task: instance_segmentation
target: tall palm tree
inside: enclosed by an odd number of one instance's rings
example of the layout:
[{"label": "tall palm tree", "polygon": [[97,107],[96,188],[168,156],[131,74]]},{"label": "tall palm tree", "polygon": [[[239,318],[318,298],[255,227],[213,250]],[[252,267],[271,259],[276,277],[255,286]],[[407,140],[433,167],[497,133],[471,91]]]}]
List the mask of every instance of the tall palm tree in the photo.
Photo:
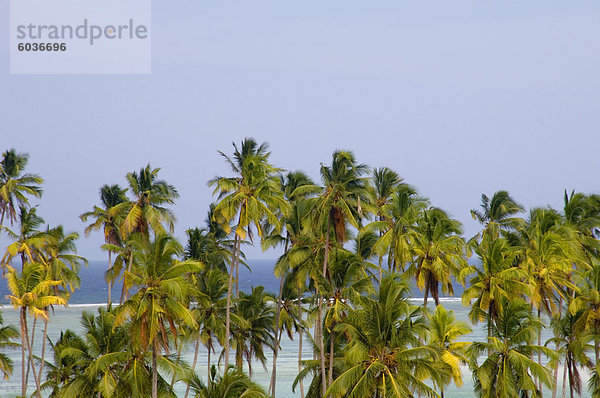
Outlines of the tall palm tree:
[{"label": "tall palm tree", "polygon": [[524,226],[524,219],[515,216],[523,211],[523,207],[514,200],[507,191],[502,190],[495,192],[491,199],[482,193],[480,210],[472,209],[471,214],[473,218],[481,223],[485,227],[480,236],[482,239],[485,235],[489,235],[491,240],[493,240],[500,236],[502,232],[511,231]]},{"label": "tall palm tree", "polygon": [[429,324],[428,345],[438,352],[438,361],[441,368],[441,374],[447,373],[451,378],[441,380],[440,387],[440,394],[442,398],[444,397],[444,388],[452,379],[458,388],[462,386],[462,373],[459,365],[469,363],[465,356],[466,350],[471,344],[468,342],[456,340],[467,334],[471,333],[472,330],[466,323],[456,320],[453,311],[448,311],[441,305],[436,307],[435,311],[429,318]]},{"label": "tall palm tree", "polygon": [[248,373],[250,380],[252,377],[252,360],[256,358],[266,369],[266,357],[264,353],[264,346],[274,350],[275,339],[273,327],[274,327],[274,316],[273,299],[265,293],[263,286],[252,287],[252,294],[241,293],[234,309],[234,321],[232,327],[232,342],[236,352],[236,366],[240,371],[244,360],[246,360],[248,367]]},{"label": "tall palm tree", "polygon": [[329,349],[328,382],[329,385],[333,382],[334,360],[336,337],[335,327],[344,321],[351,309],[353,304],[361,300],[361,296],[372,291],[371,277],[364,268],[364,264],[361,258],[355,254],[344,250],[335,248],[333,252],[333,261],[330,262],[330,279],[322,278],[316,282],[323,285],[319,288],[327,298],[324,321],[324,325],[328,331],[330,345]]},{"label": "tall palm tree", "polygon": [[164,233],[158,233],[153,241],[142,235],[132,236],[133,255],[137,257],[137,262],[140,266],[125,272],[126,286],[134,286],[139,290],[116,310],[115,326],[119,326],[129,321],[133,332],[134,342],[143,352],[152,351],[152,398],[158,398],[158,373],[157,362],[163,351],[170,354],[167,327],[171,332],[177,346],[178,339],[177,324],[194,328],[198,327],[192,313],[187,307],[194,288],[185,274],[202,271],[204,267],[201,263],[190,260],[179,262],[175,258],[183,253],[183,249],[176,239]]},{"label": "tall palm tree", "polygon": [[382,279],[378,293],[373,297],[366,300],[337,327],[338,331],[349,334],[349,342],[345,350],[348,367],[333,383],[326,392],[326,397],[354,397],[358,398],[379,397],[410,397],[417,393],[432,397],[436,396],[435,392],[423,381],[424,377],[439,380],[439,374],[430,362],[437,354],[435,350],[419,343],[426,328],[422,315],[422,309],[412,305],[406,300],[410,293],[408,286],[395,275],[391,273]]},{"label": "tall palm tree", "polygon": [[[52,288],[58,285],[62,282],[47,279],[47,271],[43,265],[35,262],[27,262],[23,268],[22,272],[18,273],[15,269],[9,266],[6,275],[7,283],[10,293],[7,297],[14,308],[19,310],[20,330],[21,334],[22,358],[21,378],[22,380],[22,396],[26,396],[27,385],[26,368],[31,368],[36,386],[36,393],[41,398],[40,388],[41,384],[38,374],[34,364],[33,353],[33,340],[30,340],[27,320],[28,312],[36,318],[48,319],[48,315],[47,308],[57,305],[66,305],[66,301],[63,297],[52,295]],[[25,358],[27,352],[28,359]]]},{"label": "tall palm tree", "polygon": [[32,196],[40,199],[42,192],[40,185],[45,181],[36,174],[25,173],[25,169],[28,163],[29,155],[17,153],[13,148],[4,152],[0,165],[0,229],[3,225],[6,216],[12,223],[17,220],[17,211],[20,206],[28,206],[29,204],[27,196]]},{"label": "tall palm tree", "polygon": [[[384,210],[390,201],[398,186],[403,181],[396,172],[386,167],[376,169],[374,168],[372,178],[373,194],[374,198],[373,202],[376,209],[376,221],[385,221],[389,218]],[[383,271],[382,266],[383,256],[379,254],[379,280],[381,280]],[[384,231],[380,230],[379,237],[383,235]]]},{"label": "tall palm tree", "polygon": [[[114,211],[114,207],[127,201],[126,193],[126,189],[122,189],[119,185],[103,185],[100,189],[100,199],[103,207],[94,206],[92,210],[84,213],[80,215],[81,220],[86,223],[90,216],[93,220],[85,229],[85,235],[88,236],[94,230],[103,229],[105,243],[116,246],[122,246],[122,241],[119,224],[122,220],[119,219],[118,214]],[[111,294],[114,278],[106,278],[110,275],[105,275],[108,288],[107,306],[111,305]],[[108,268],[112,267],[111,257],[113,252],[108,249]]]},{"label": "tall palm tree", "polygon": [[[359,230],[362,219],[371,208],[369,190],[369,180],[365,176],[369,169],[366,165],[357,163],[354,154],[348,151],[337,151],[333,153],[331,166],[321,165],[320,172],[323,185],[319,190],[319,197],[314,200],[313,216],[311,222],[315,230],[325,237],[322,271],[322,278],[328,278],[329,255],[331,243],[330,239],[333,234],[335,244],[342,244],[347,241],[347,224]],[[319,347],[321,366],[322,394],[326,391],[328,385],[325,370],[325,351],[323,345],[322,321],[323,301],[322,295],[318,291],[318,310],[315,328],[315,333]],[[300,188],[300,192],[315,191],[318,187],[305,186]]]},{"label": "tall palm tree", "polygon": [[[553,317],[551,324],[554,337],[547,341],[546,345],[552,342],[556,343],[557,347],[557,353],[564,358],[564,373],[568,378],[570,397],[573,398],[574,392],[581,396],[582,388],[582,381],[578,366],[580,365],[591,369],[594,365],[585,352],[590,351],[591,347],[589,343],[593,337],[590,333],[582,333],[577,324],[578,321],[583,312],[579,312],[574,314],[568,313],[562,316],[557,315]],[[563,380],[563,397],[566,384]]]},{"label": "tall palm tree", "polygon": [[127,173],[126,178],[129,186],[129,190],[133,197],[132,199],[114,206],[114,212],[124,214],[123,222],[120,228],[121,235],[125,237],[134,232],[136,232],[148,235],[151,228],[155,233],[160,233],[165,231],[164,224],[168,225],[168,229],[171,233],[174,229],[175,217],[172,211],[164,206],[172,204],[180,196],[175,188],[164,180],[159,180],[158,175],[160,168],[152,169],[149,163],[148,165],[137,172]]},{"label": "tall palm tree", "polygon": [[275,276],[280,279],[279,292],[277,302],[277,309],[275,319],[275,336],[276,340],[273,353],[273,360],[270,386],[269,391],[273,398],[274,398],[276,393],[277,367],[277,361],[280,345],[280,327],[281,323],[280,319],[282,308],[284,282],[291,272],[290,264],[287,258],[287,253],[294,244],[294,236],[301,232],[303,220],[305,216],[303,212],[306,197],[306,193],[302,194],[297,192],[297,188],[306,186],[313,185],[312,180],[304,173],[300,171],[289,172],[284,176],[280,176],[281,189],[285,200],[289,203],[290,212],[282,216],[282,233],[274,230],[267,236],[263,237],[262,244],[263,250],[278,244],[283,244],[284,248],[284,253],[277,262],[274,270]]},{"label": "tall palm tree", "polygon": [[15,327],[11,325],[5,326],[3,320],[1,313],[0,314],[0,371],[3,375],[6,381],[12,373],[13,369],[13,365],[12,361],[9,356],[2,352],[6,349],[13,349],[18,347],[20,345],[15,341],[19,338],[19,333]]},{"label": "tall palm tree", "polygon": [[[226,305],[227,283],[227,274],[218,269],[211,269],[197,277],[195,297],[195,304],[192,310],[194,316],[199,327],[194,334],[196,339],[194,355],[191,369],[195,372],[199,349],[201,343],[207,348],[207,374],[210,374],[211,368],[211,356],[215,351],[215,344],[217,343],[224,347],[225,323],[223,319]],[[185,397],[189,394],[190,385],[188,385]]]},{"label": "tall palm tree", "polygon": [[386,254],[388,262],[388,271],[398,272],[400,268],[403,272],[407,264],[409,264],[413,261],[415,254],[413,248],[416,232],[417,222],[430,202],[425,198],[418,195],[414,187],[407,184],[401,183],[397,187],[390,201],[386,204],[382,210],[386,216],[383,221],[377,221],[368,225],[369,229],[379,229],[382,233],[374,248],[377,253],[381,256]]},{"label": "tall palm tree", "polygon": [[[524,248],[523,259],[521,266],[529,276],[530,290],[529,294],[532,306],[536,308],[539,321],[543,312],[551,316],[561,302],[567,299],[570,292],[577,291],[577,287],[572,281],[573,264],[581,260],[581,252],[572,228],[564,224],[561,215],[553,209],[546,209],[538,208],[532,210],[526,227],[521,233]],[[541,345],[541,329],[538,333],[538,345]],[[542,355],[538,352],[538,364],[542,362]],[[541,389],[541,381],[538,389]]]},{"label": "tall palm tree", "polygon": [[[555,355],[553,351],[543,346],[533,344],[538,330],[543,326],[531,313],[531,309],[529,305],[517,299],[513,299],[502,305],[503,310],[492,325],[492,330],[490,342],[474,342],[469,349],[474,361],[474,375],[476,379],[476,391],[482,398],[510,398],[520,396],[529,396],[529,392],[539,397],[540,391],[534,381],[534,377],[538,378],[542,384],[550,388],[554,387],[553,381],[550,370],[532,359],[533,355],[540,352],[552,359]],[[490,353],[480,366],[475,362],[484,350]]]},{"label": "tall palm tree", "polygon": [[46,246],[48,239],[48,234],[38,229],[44,222],[43,218],[37,215],[37,209],[20,206],[18,215],[19,225],[19,229],[15,231],[2,227],[13,241],[7,248],[0,263],[4,272],[12,263],[15,258],[19,257],[21,261],[21,266],[24,267],[27,262],[40,261],[39,253]]},{"label": "tall palm tree", "polygon": [[285,209],[287,205],[281,192],[277,174],[280,170],[272,166],[268,160],[270,154],[266,142],[260,145],[253,139],[247,138],[242,141],[240,148],[233,142],[234,152],[232,158],[219,151],[236,175],[232,177],[216,177],[209,182],[209,186],[214,187],[214,194],[218,194],[219,201],[214,208],[214,217],[225,229],[228,234],[233,227],[234,240],[227,298],[226,315],[226,329],[224,362],[226,370],[229,363],[230,320],[232,288],[234,275],[236,273],[236,297],[238,293],[238,270],[241,253],[241,243],[247,236],[252,239],[251,225],[255,227],[259,237],[263,237],[263,231],[262,222],[265,221],[279,229],[280,223],[277,212]]},{"label": "tall palm tree", "polygon": [[453,294],[452,276],[457,277],[467,265],[465,254],[465,243],[461,236],[462,226],[458,221],[449,217],[447,213],[438,208],[433,207],[424,211],[418,220],[414,237],[413,249],[415,254],[415,260],[407,272],[415,277],[418,287],[424,291],[424,303],[426,307],[429,293],[433,298],[436,306],[439,305],[439,284],[442,284],[442,291],[448,294]]},{"label": "tall palm tree", "polygon": [[517,259],[520,253],[518,248],[511,246],[505,238],[492,239],[487,234],[482,241],[475,244],[474,251],[480,261],[480,266],[471,266],[463,271],[464,274],[475,274],[470,278],[462,296],[463,305],[471,306],[470,319],[475,324],[483,320],[487,320],[488,341],[491,337],[492,324],[502,312],[502,304],[515,297],[521,297],[527,294],[529,286],[526,281],[527,275],[521,268],[517,267]]}]

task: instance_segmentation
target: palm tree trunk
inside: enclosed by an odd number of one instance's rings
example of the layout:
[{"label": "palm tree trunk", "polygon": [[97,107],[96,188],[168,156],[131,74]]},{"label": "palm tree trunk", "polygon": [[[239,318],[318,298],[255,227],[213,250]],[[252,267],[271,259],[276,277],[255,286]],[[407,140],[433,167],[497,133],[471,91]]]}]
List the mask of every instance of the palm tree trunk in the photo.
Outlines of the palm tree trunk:
[{"label": "palm tree trunk", "polygon": [[[108,287],[107,310],[110,307],[111,301],[112,280],[107,283]],[[108,253],[108,266],[109,270],[111,266],[111,256],[112,252],[110,250]]]},{"label": "palm tree trunk", "polygon": [[[120,305],[127,299],[127,295],[125,283],[125,278],[123,278],[122,290],[120,300]],[[129,262],[127,271],[130,272],[131,272],[133,257],[133,253],[134,252],[130,251],[129,256]]]},{"label": "palm tree trunk", "polygon": [[[554,379],[554,385],[556,386],[558,382],[558,371],[559,363],[558,361],[554,369],[554,375],[553,373]],[[559,318],[563,318],[562,317],[563,297],[561,296],[559,300]],[[557,388],[554,388],[552,392],[552,398],[556,398],[557,390]],[[557,341],[555,346],[556,348],[556,352],[558,352],[559,348],[559,342]]]},{"label": "palm tree trunk", "polygon": [[[195,367],[196,367],[199,349],[200,341],[200,337],[196,338],[195,349],[192,365],[191,368],[192,373],[195,372]],[[190,388],[190,384],[188,383],[184,397],[185,398],[187,398],[189,393]],[[208,377],[210,376],[210,372],[209,370]],[[210,351],[209,354],[210,356]]]},{"label": "palm tree trunk", "polygon": [[2,211],[0,219],[0,235],[2,231],[3,222],[5,215],[6,210],[6,206],[4,205],[2,209]]},{"label": "palm tree trunk", "polygon": [[33,368],[34,381],[36,385],[36,392],[39,398],[42,398],[40,388],[40,383],[36,372],[35,371],[34,362],[33,358],[32,347],[29,340],[26,317],[25,309],[22,307],[22,315],[24,322],[24,326],[25,340],[27,345],[27,349],[29,358],[29,362]]},{"label": "palm tree trunk", "polygon": [[[541,378],[538,378],[538,388],[540,392],[540,398],[543,398],[542,383],[542,382]],[[542,360],[541,353],[542,352],[538,351],[538,363],[541,367],[542,364]],[[541,327],[538,331],[538,345],[542,346],[541,345]],[[538,322],[541,322],[541,304],[538,310]]]},{"label": "palm tree trunk", "polygon": [[325,356],[323,336],[322,329],[322,302],[323,300],[317,288],[317,294],[319,294],[318,301],[318,307],[317,318],[315,328],[315,334],[316,334],[319,351],[320,368],[321,380],[322,396],[325,396],[325,392],[327,388],[327,378],[325,366]]},{"label": "palm tree trunk", "polygon": [[330,350],[329,355],[328,384],[328,388],[333,382],[333,369],[334,357],[335,337],[335,333],[333,330],[333,324],[332,327],[330,334]]},{"label": "palm tree trunk", "polygon": [[157,355],[158,345],[157,338],[155,338],[153,343],[152,356],[152,398],[158,398],[158,380],[157,359]]},{"label": "palm tree trunk", "polygon": [[563,375],[562,394],[562,398],[565,398],[566,396],[567,372],[567,361],[565,360],[563,368]]},{"label": "palm tree trunk", "polygon": [[573,398],[574,394],[573,383],[573,379],[572,375],[573,373],[571,367],[575,365],[573,364],[570,365],[572,366],[568,366],[568,371],[569,375],[568,375],[570,394],[570,398]]},{"label": "palm tree trunk", "polygon": [[234,243],[232,251],[232,261],[230,269],[230,273],[229,277],[227,298],[226,305],[225,345],[225,355],[224,357],[225,371],[226,373],[229,363],[230,341],[230,321],[231,301],[233,278],[233,274],[235,267],[237,252],[237,245],[239,238],[236,232],[234,239]]},{"label": "palm tree trunk", "polygon": [[[33,320],[33,325],[31,335],[30,344],[32,348],[34,345],[35,335],[36,329],[37,319],[35,316]],[[35,370],[35,365],[34,367],[29,359],[27,361],[27,368],[25,378],[25,384],[28,385],[29,381],[29,376],[32,365]]]},{"label": "palm tree trunk", "polygon": [[[300,374],[302,367],[302,347],[303,343],[302,339],[303,339],[302,316],[302,302],[299,288],[298,301],[298,312],[300,328],[299,331],[299,340],[298,363],[298,370]],[[300,380],[300,386],[301,398],[304,398],[304,391],[303,380]]]},{"label": "palm tree trunk", "polygon": [[49,320],[45,319],[44,329],[43,334],[42,353],[41,357],[41,361],[38,378],[40,380],[42,380],[43,371],[45,363],[45,353],[46,347],[47,333]]},{"label": "palm tree trunk", "polygon": [[[323,299],[319,293],[319,289],[317,289],[317,293],[319,296],[318,303],[318,310],[317,325],[319,332],[319,341],[318,341],[320,353],[321,375],[322,396],[324,396],[327,388],[327,384],[325,364],[325,354],[322,329],[322,309]],[[327,278],[327,271],[329,252],[330,235],[330,231],[331,223],[330,218],[328,218],[327,225],[327,229],[325,245],[323,268],[322,270],[324,278]]]},{"label": "palm tree trunk", "polygon": [[[280,279],[279,294],[278,293],[277,309],[275,329],[275,333],[276,339],[273,352],[273,363],[271,379],[269,389],[268,391],[271,393],[272,398],[275,398],[276,392],[275,394],[276,374],[276,370],[277,360],[280,342],[280,335],[279,330],[280,316],[282,304],[282,296],[284,284],[284,275],[282,275]],[[287,240],[286,242],[286,252],[287,250]],[[277,339],[278,334],[279,338]]]},{"label": "palm tree trunk", "polygon": [[208,345],[208,353],[207,358],[208,356],[207,363],[207,376],[208,384],[210,384],[212,379],[211,378],[211,357],[212,345],[210,342]]},{"label": "palm tree trunk", "polygon": [[27,388],[27,382],[25,381],[26,365],[25,352],[27,347],[26,338],[25,327],[26,329],[26,323],[25,319],[26,313],[24,313],[23,307],[20,312],[20,318],[21,340],[21,349],[22,353],[21,364],[21,369],[22,391],[21,396],[24,397],[26,396]]},{"label": "palm tree trunk", "polygon": [[[279,339],[277,339],[274,347],[273,360],[273,368],[272,372],[271,383],[268,391],[272,391],[272,398],[275,398],[276,392],[275,393],[276,387],[276,366],[279,348],[280,348],[281,335],[279,332]],[[284,279],[285,275],[282,275],[281,277],[278,297],[277,308],[276,322],[275,329],[275,336],[278,337],[281,310],[282,306],[282,298],[284,283]],[[289,238],[287,236],[286,238],[284,250],[284,253],[287,253],[288,249],[289,242]]]}]

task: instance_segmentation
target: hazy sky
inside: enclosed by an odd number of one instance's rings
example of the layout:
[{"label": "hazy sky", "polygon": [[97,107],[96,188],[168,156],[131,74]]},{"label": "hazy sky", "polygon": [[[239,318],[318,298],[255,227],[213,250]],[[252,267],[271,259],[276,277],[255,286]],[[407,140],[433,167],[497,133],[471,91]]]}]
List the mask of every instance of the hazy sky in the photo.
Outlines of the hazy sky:
[{"label": "hazy sky", "polygon": [[[61,223],[71,230],[84,230],[78,216],[98,202],[98,189],[102,184],[125,183],[124,175],[147,164],[162,168],[160,176],[177,187],[181,195],[174,209],[178,218],[176,234],[183,238],[185,229],[202,224],[212,196],[206,184],[214,175],[230,173],[216,151],[231,152],[231,144],[249,136],[271,144],[273,164],[286,169],[302,169],[317,178],[320,162],[329,163],[334,149],[352,149],[361,163],[392,168],[438,205],[463,222],[468,236],[478,230],[468,211],[479,204],[481,194],[506,189],[525,206],[561,206],[563,189],[597,193],[600,108],[600,2],[594,1],[325,1],[153,1],[152,75],[86,76],[9,76],[8,37],[2,42],[0,59],[5,71],[0,74],[0,138],[2,151],[12,147],[31,155],[29,170],[45,177],[44,195],[38,210],[51,226]],[[91,259],[103,259],[101,233],[79,242],[79,253]],[[8,32],[8,1],[0,2],[0,31]],[[248,257],[276,257],[280,252],[255,250]]]}]

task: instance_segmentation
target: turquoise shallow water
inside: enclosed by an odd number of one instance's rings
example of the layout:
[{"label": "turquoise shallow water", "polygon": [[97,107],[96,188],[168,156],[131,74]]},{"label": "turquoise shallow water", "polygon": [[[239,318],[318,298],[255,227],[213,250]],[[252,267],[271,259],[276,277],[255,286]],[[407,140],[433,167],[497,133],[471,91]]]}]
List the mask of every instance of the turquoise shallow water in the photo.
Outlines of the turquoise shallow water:
[{"label": "turquoise shallow water", "polygon": [[[61,331],[69,328],[77,332],[81,332],[80,318],[83,311],[94,311],[106,301],[107,290],[103,277],[105,262],[92,262],[88,268],[81,270],[81,289],[75,293],[68,308],[57,308],[52,316],[48,336],[55,341]],[[284,335],[278,360],[277,398],[300,397],[299,391],[292,392],[291,386],[298,372],[298,340],[291,341]],[[249,291],[252,286],[264,285],[267,291],[276,292],[279,285],[273,274],[273,261],[269,260],[251,261],[252,274],[244,268],[240,268],[240,290]],[[8,352],[14,362],[15,372],[8,381],[0,380],[0,397],[15,397],[20,391],[20,367],[21,363],[20,350]],[[453,385],[445,391],[445,397],[473,397],[471,375],[466,368],[463,377],[464,385],[460,389]],[[441,298],[443,305],[449,310],[454,311],[457,318],[468,323],[468,309],[463,307],[459,298]],[[253,365],[253,379],[266,387],[269,385],[271,356],[267,355],[269,370],[265,371],[259,363]],[[486,338],[482,324],[473,326],[473,332],[464,337],[464,341],[482,341]],[[18,326],[18,313],[10,307],[3,306],[2,310],[5,323]],[[196,371],[205,378],[207,370],[206,364],[207,356],[206,350],[201,350]],[[309,342],[305,339],[303,346],[303,358],[311,358],[312,354]],[[193,347],[189,346],[184,353],[184,359],[191,364],[193,357]],[[0,284],[0,298],[4,299],[7,292],[2,278]],[[41,341],[37,339],[36,353],[41,351]],[[423,299],[415,298],[415,304],[421,304]],[[546,330],[542,341],[550,337]],[[455,294],[460,295],[462,290],[458,286]],[[589,397],[586,391],[582,396]]]},{"label": "turquoise shallow water", "polygon": [[[284,336],[282,343],[282,349],[278,358],[278,370],[277,397],[285,398],[300,397],[299,391],[293,392],[291,386],[298,372],[298,343],[297,339],[293,341]],[[52,316],[49,331],[50,339],[55,340],[59,335],[61,330],[69,328],[77,332],[81,332],[80,318],[83,311],[90,311],[95,312],[99,304],[76,304],[69,307],[56,309]],[[21,380],[19,371],[21,363],[20,351],[16,350],[9,353],[14,362],[15,372],[9,381],[0,380],[0,397],[14,397],[19,393]],[[467,368],[463,377],[464,385],[460,389],[453,385],[446,390],[445,397],[474,397],[470,373]],[[458,298],[442,299],[445,308],[455,311],[457,318],[467,320],[467,309],[463,308]],[[269,383],[270,377],[270,368],[266,372],[258,362],[253,365],[254,371],[254,380],[266,387]],[[2,308],[5,324],[18,325],[18,312],[9,307]],[[481,324],[473,327],[473,332],[465,337],[464,341],[482,341],[486,336]],[[201,350],[196,370],[202,377],[206,377],[207,369],[206,365],[207,359],[206,350]],[[193,346],[188,346],[183,355],[188,364],[192,362],[193,356]],[[312,356],[309,342],[305,339],[303,345],[303,358],[308,358]],[[35,351],[39,352],[41,348],[41,340],[36,338],[38,346]],[[590,397],[585,392],[582,397]],[[268,355],[269,365],[272,357]],[[39,327],[37,333],[42,333]],[[543,336],[544,340],[550,336]],[[184,389],[180,387],[182,394]]]}]

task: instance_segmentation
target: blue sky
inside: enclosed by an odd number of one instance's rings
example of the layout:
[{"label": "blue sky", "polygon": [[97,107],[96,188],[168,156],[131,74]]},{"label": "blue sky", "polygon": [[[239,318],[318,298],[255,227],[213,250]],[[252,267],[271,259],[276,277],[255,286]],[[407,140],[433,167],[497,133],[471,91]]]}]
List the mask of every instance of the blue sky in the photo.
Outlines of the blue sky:
[{"label": "blue sky", "polygon": [[[334,149],[352,149],[361,163],[391,167],[433,201],[464,223],[467,236],[475,233],[478,227],[468,212],[479,204],[480,194],[506,189],[525,206],[561,206],[563,189],[600,193],[597,174],[600,115],[600,3],[591,1],[505,1],[492,3],[477,1],[301,1],[173,2],[153,2],[152,43],[152,74],[105,76],[30,76],[8,75],[8,36],[3,42],[0,55],[4,70],[0,75],[1,149],[13,148],[31,154],[30,169],[47,179],[39,211],[52,226],[61,223],[71,230],[84,229],[77,216],[97,203],[98,188],[104,183],[124,183],[124,175],[149,163],[162,169],[161,176],[177,187],[181,195],[174,209],[179,219],[175,233],[182,238],[186,228],[202,224],[212,196],[205,183],[215,175],[229,172],[216,150],[231,151],[231,143],[247,136],[271,143],[273,164],[286,169],[302,169],[316,178],[320,162],[328,163]],[[79,253],[91,259],[102,259],[100,233],[80,241]],[[272,258],[280,253],[250,250],[248,257]],[[8,32],[8,18],[1,18],[0,31]],[[8,2],[0,3],[0,14],[8,15]]]}]

